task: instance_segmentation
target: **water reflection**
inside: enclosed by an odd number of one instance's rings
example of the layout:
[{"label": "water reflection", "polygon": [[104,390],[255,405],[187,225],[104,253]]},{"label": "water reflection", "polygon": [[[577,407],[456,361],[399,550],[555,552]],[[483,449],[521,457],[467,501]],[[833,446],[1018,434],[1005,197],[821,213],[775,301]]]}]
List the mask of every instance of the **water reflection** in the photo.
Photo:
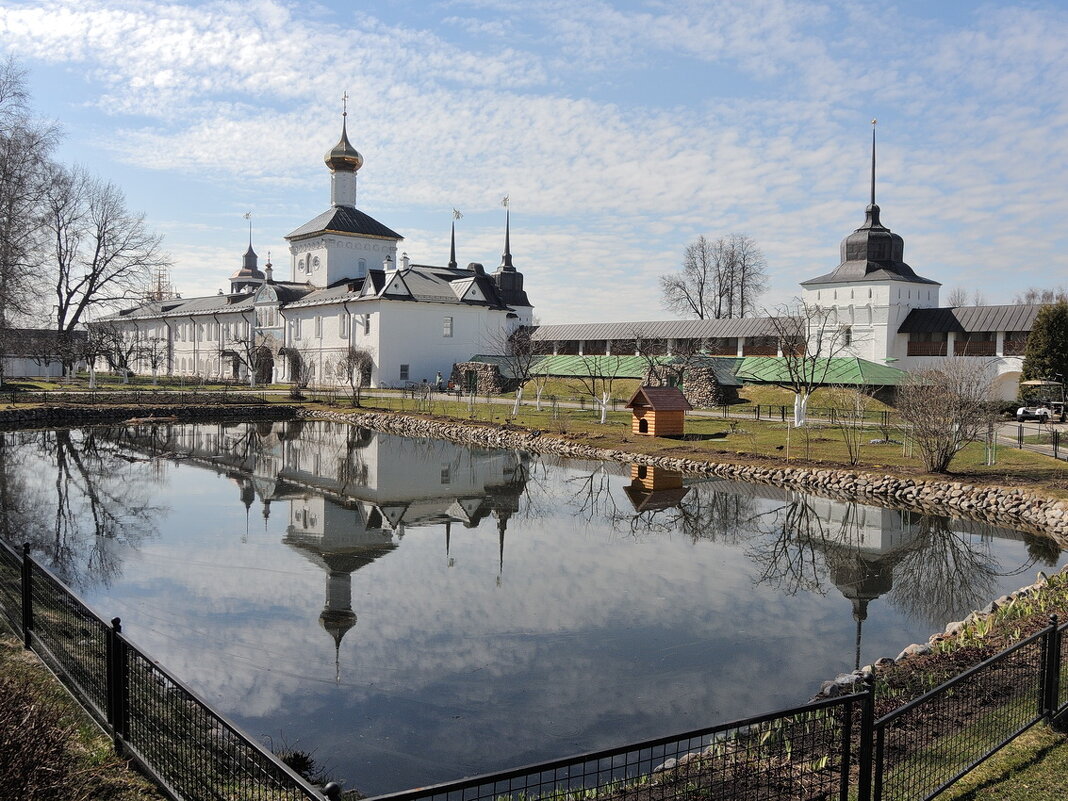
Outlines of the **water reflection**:
[{"label": "water reflection", "polygon": [[689,477],[651,467],[569,462],[516,452],[468,449],[436,440],[398,438],[329,422],[159,426],[6,434],[0,452],[0,497],[6,510],[3,535],[20,542],[26,532],[106,615],[121,613],[138,642],[253,731],[298,742],[367,792],[397,789],[690,728],[804,700],[825,677],[889,653],[1027,580],[1018,574],[1063,560],[1056,547],[1014,531],[730,481]]}]

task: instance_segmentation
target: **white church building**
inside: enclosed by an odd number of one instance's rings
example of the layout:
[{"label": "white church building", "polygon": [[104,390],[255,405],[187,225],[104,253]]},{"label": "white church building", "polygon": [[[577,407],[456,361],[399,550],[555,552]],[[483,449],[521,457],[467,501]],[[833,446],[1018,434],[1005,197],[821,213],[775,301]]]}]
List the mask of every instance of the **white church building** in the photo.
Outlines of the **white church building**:
[{"label": "white church building", "polygon": [[370,355],[357,380],[364,386],[392,387],[449,377],[453,364],[499,346],[515,328],[532,324],[533,309],[523,288],[523,276],[512,264],[507,215],[502,263],[490,274],[477,262],[460,269],[455,260],[455,232],[448,266],[415,265],[398,247],[403,237],[356,207],[358,172],[364,160],[349,141],[344,116],[340,140],[324,157],[331,176],[330,208],[288,234],[290,261],[285,277],[277,276],[269,260],[261,272],[251,239],[241,268],[230,277],[230,293],[194,298],[165,297],[165,293],[92,324],[120,332],[125,340],[141,343],[131,354],[129,367],[137,372],[216,379],[229,378],[259,383],[305,381],[315,384],[348,383],[341,361],[352,347]]}]

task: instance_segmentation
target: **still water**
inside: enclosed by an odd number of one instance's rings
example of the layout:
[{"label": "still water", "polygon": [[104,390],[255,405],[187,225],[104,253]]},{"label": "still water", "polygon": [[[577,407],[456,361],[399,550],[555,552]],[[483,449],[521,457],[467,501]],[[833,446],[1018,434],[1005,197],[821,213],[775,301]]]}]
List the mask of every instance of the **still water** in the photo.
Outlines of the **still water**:
[{"label": "still water", "polygon": [[435,440],[400,438],[327,422],[152,426],[0,434],[0,487],[4,537],[29,542],[103,617],[120,616],[129,637],[256,737],[311,753],[333,776],[370,794],[401,789],[676,732],[804,702],[825,679],[890,654],[1066,561],[1053,543],[989,525],[840,502],[747,483],[692,478],[632,467],[556,460],[520,452],[470,449]]}]

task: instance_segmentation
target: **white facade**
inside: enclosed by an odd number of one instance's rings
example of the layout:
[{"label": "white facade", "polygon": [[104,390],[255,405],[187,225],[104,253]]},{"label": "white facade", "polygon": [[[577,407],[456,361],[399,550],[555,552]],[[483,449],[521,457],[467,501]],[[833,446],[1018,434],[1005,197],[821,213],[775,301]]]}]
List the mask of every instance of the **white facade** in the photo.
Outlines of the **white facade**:
[{"label": "white facade", "polygon": [[324,159],[331,172],[331,208],[289,234],[290,280],[275,282],[270,262],[261,273],[251,243],[240,270],[231,277],[231,294],[203,298],[154,300],[94,323],[119,328],[126,339],[141,343],[130,355],[128,366],[138,373],[269,382],[306,381],[314,385],[349,383],[339,364],[352,346],[371,354],[371,370],[357,379],[364,386],[381,387],[447,380],[453,365],[479,353],[498,351],[517,326],[532,324],[533,309],[523,289],[523,276],[512,266],[507,234],[501,266],[491,275],[479,265],[438,267],[412,264],[406,253],[397,254],[401,236],[356,208],[356,173],[364,161],[350,144],[343,126],[342,138]]}]

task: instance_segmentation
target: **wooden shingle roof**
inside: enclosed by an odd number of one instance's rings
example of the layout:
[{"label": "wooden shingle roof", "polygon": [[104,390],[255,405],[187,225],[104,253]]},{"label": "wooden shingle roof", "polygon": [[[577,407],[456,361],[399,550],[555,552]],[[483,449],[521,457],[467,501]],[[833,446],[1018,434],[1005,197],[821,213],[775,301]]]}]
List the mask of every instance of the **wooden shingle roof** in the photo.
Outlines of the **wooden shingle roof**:
[{"label": "wooden shingle roof", "polygon": [[687,400],[683,392],[676,387],[652,386],[641,386],[635,391],[625,408],[633,408],[644,407],[651,408],[655,411],[685,411],[693,408]]}]

